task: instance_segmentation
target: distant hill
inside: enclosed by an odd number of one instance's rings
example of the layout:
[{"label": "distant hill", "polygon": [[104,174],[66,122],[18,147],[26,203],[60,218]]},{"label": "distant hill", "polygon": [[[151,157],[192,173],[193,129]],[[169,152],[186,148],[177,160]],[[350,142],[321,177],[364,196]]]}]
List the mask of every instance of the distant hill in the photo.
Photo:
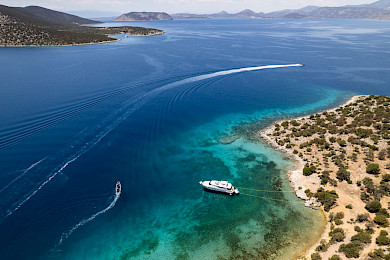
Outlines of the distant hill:
[{"label": "distant hill", "polygon": [[264,18],[264,14],[262,13],[257,13],[251,10],[247,9],[240,12],[232,14],[225,11],[219,12],[221,13],[211,14],[192,14],[188,13],[172,14],[171,16],[175,19],[197,19],[204,18],[202,19],[221,18]]},{"label": "distant hill", "polygon": [[262,13],[255,13],[254,11],[247,9],[232,15],[232,17],[239,18],[260,18],[264,17],[264,14]]},{"label": "distant hill", "polygon": [[56,11],[41,7],[37,6],[29,6],[25,7],[20,7],[19,10],[37,17],[38,18],[43,19],[47,21],[59,24],[70,25],[94,24],[100,23],[100,22],[83,18],[73,15],[61,12]]},{"label": "distant hill", "polygon": [[272,12],[270,13],[266,13],[265,16],[267,18],[275,18],[288,17],[289,14],[299,14],[304,16],[308,14],[314,10],[320,8],[317,6],[308,6],[303,8],[292,10],[294,9],[287,9],[279,11]]},{"label": "distant hill", "polygon": [[130,13],[123,14],[115,19],[117,21],[144,21],[163,20],[171,20],[173,19],[172,16],[168,15],[167,13],[161,12],[128,12]]},{"label": "distant hill", "polygon": [[[390,10],[390,0],[381,0],[377,1],[373,3],[369,4],[365,4],[356,6],[357,7],[362,7],[377,8],[381,9]],[[352,6],[348,6],[346,7],[350,7]]]},{"label": "distant hill", "polygon": [[[308,6],[303,8],[292,10],[294,9],[289,9],[267,13],[258,13],[247,9],[238,13],[231,14],[224,11],[216,14],[204,14],[200,15],[190,14],[183,14],[177,19],[196,18],[195,16],[207,18],[272,18],[295,19],[311,18],[314,19],[339,18],[339,19],[348,18],[377,19],[383,19],[390,20],[390,0],[380,0],[370,4],[358,5],[353,5],[338,7],[328,7]],[[171,15],[174,17],[179,17],[175,15]]]},{"label": "distant hill", "polygon": [[322,7],[310,12],[307,16],[307,18],[353,18],[374,19],[390,19],[390,11],[382,9],[365,7]]},{"label": "distant hill", "polygon": [[0,5],[0,46],[31,46],[68,45],[92,43],[98,43],[117,40],[108,36],[109,35],[124,33],[132,35],[140,35],[145,36],[165,33],[160,30],[137,27],[110,27],[108,28],[79,26],[80,24],[91,23],[99,23],[99,22],[52,10],[40,7],[11,7]]},{"label": "distant hill", "polygon": [[306,17],[307,16],[297,13],[289,13],[285,15],[284,14],[283,18],[288,19],[302,19]]}]

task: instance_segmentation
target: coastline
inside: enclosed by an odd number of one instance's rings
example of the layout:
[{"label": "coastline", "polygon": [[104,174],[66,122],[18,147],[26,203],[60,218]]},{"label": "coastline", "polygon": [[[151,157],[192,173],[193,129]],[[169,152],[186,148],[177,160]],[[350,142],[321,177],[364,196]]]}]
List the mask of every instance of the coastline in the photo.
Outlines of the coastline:
[{"label": "coastline", "polygon": [[[108,43],[121,41],[121,39],[114,39],[105,41],[97,42],[89,42],[85,43],[69,44],[49,45],[0,45],[0,48],[7,48],[7,47],[11,48],[30,47],[62,47],[79,46],[88,45],[103,44]],[[138,37],[147,37],[161,35],[165,34],[165,31],[161,31],[163,32],[159,32],[152,34],[145,35],[143,34],[129,34],[127,35]],[[116,34],[114,35],[119,35],[124,34],[126,33],[122,33],[120,34]]]},{"label": "coastline", "polygon": [[[293,170],[289,170],[288,175],[291,184],[296,193],[297,197],[305,201],[309,199],[305,193],[304,190],[313,186],[312,184],[318,184],[316,181],[306,177],[301,174],[306,162],[301,158],[291,150],[279,145],[276,140],[271,137],[275,129],[274,125],[279,124],[287,120],[279,120],[274,122],[269,126],[265,128],[259,132],[260,137],[269,145],[285,154],[295,162],[295,166]],[[363,97],[367,97],[369,95],[355,95],[350,98],[345,102],[339,106],[322,111],[323,112],[334,112],[337,108],[343,107],[352,103],[358,100]],[[290,119],[300,120],[305,119],[311,116],[311,114],[308,115]]]},{"label": "coastline", "polygon": [[[305,192],[306,189],[315,190],[320,186],[320,181],[317,175],[304,176],[302,173],[305,166],[305,161],[290,149],[280,145],[278,143],[272,136],[272,134],[275,130],[275,124],[280,124],[286,120],[279,120],[272,123],[267,127],[258,132],[259,136],[270,146],[282,152],[290,158],[295,164],[294,168],[288,171],[288,176],[291,186],[294,190],[297,197],[309,204],[304,205],[311,207],[313,204],[318,205],[316,200],[310,202],[311,198],[308,197]],[[331,229],[331,222],[327,221],[326,213],[322,207],[318,210],[320,210],[325,223],[322,233],[318,234],[318,239],[312,241],[311,245],[298,254],[298,259],[310,259],[310,255],[316,251],[315,249],[319,246],[321,242],[329,238],[328,234]],[[368,96],[369,95],[356,95],[351,97],[344,103],[336,107],[325,110],[321,112],[334,112],[338,109],[348,105]],[[309,115],[287,119],[288,120],[297,120],[308,119],[312,114]]]}]

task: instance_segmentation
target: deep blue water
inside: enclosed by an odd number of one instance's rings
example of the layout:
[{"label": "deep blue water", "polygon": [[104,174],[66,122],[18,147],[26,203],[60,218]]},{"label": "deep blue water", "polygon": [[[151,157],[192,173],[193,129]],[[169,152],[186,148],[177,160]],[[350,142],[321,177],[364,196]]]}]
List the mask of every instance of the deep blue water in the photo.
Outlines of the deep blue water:
[{"label": "deep blue water", "polygon": [[[229,197],[202,191],[199,180],[225,179],[240,187],[286,191],[276,195],[262,194],[258,195],[299,202],[291,192],[285,173],[293,164],[281,154],[267,147],[258,140],[256,132],[274,120],[313,112],[340,104],[354,94],[390,94],[390,22],[365,20],[182,20],[140,23],[109,23],[109,25],[128,24],[163,29],[167,34],[151,37],[120,37],[122,41],[107,44],[65,47],[0,48],[0,208],[0,259],[196,259],[279,258],[316,236],[320,230],[321,216],[297,203],[286,203],[245,196]],[[280,68],[243,72],[201,79],[202,75],[254,66],[291,64],[304,63],[304,67]],[[114,189],[117,179],[123,183],[123,191],[119,199],[115,200]],[[230,144],[221,144],[220,137],[236,136],[237,140]]]}]

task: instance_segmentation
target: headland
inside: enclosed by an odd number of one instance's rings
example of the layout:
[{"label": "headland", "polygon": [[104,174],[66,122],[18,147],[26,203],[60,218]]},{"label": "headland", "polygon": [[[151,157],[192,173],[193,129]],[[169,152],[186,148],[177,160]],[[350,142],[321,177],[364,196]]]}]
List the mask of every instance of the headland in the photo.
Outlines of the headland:
[{"label": "headland", "polygon": [[131,26],[111,27],[99,27],[85,26],[85,24],[101,24],[101,22],[87,19],[37,6],[22,7],[11,7],[0,5],[0,46],[5,47],[40,46],[63,46],[105,43],[119,40],[109,35],[126,34],[136,36],[148,36],[159,35],[166,32],[156,29]]}]

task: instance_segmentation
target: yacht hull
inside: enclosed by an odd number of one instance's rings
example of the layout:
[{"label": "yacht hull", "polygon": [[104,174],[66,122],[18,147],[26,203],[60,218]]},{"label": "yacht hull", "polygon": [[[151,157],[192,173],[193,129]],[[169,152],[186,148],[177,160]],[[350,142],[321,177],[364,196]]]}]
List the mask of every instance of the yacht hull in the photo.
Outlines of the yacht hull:
[{"label": "yacht hull", "polygon": [[227,194],[231,195],[238,194],[240,194],[239,193],[238,189],[234,188],[231,184],[226,181],[201,181],[199,182],[205,189],[209,190]]}]

